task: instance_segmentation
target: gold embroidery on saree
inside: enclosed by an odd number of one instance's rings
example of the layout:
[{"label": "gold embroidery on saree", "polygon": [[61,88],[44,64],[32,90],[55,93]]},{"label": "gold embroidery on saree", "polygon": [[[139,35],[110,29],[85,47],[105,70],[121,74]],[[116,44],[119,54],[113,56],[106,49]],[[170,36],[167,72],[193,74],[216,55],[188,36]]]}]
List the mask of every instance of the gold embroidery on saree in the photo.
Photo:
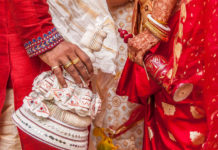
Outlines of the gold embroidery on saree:
[{"label": "gold embroidery on saree", "polygon": [[190,134],[190,138],[193,145],[199,145],[203,144],[205,140],[205,136],[201,133],[196,131],[191,131]]},{"label": "gold embroidery on saree", "polygon": [[176,111],[176,107],[174,105],[168,104],[164,102],[162,102],[162,107],[165,115],[169,116],[173,116],[174,115]]}]

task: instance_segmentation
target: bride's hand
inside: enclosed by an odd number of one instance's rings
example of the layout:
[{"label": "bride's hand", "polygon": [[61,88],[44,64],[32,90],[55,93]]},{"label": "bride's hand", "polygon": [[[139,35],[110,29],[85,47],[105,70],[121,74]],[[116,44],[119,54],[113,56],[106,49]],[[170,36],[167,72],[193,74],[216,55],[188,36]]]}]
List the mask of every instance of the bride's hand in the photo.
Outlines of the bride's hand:
[{"label": "bride's hand", "polygon": [[67,87],[67,85],[62,72],[61,66],[64,66],[65,70],[70,74],[77,83],[81,83],[81,77],[85,82],[89,82],[90,78],[93,73],[93,69],[91,61],[87,55],[77,46],[76,45],[69,42],[64,41],[51,50],[39,55],[40,59],[50,66],[53,70],[53,71],[62,87]]},{"label": "bride's hand", "polygon": [[130,1],[128,0],[107,0],[107,1],[109,8],[120,6],[121,6],[127,3],[128,2]]},{"label": "bride's hand", "polygon": [[142,66],[143,66],[143,59],[146,52],[155,45],[159,42],[159,39],[154,36],[150,31],[146,30],[144,31],[133,38],[129,39],[128,42],[128,54],[130,59],[136,63]]}]

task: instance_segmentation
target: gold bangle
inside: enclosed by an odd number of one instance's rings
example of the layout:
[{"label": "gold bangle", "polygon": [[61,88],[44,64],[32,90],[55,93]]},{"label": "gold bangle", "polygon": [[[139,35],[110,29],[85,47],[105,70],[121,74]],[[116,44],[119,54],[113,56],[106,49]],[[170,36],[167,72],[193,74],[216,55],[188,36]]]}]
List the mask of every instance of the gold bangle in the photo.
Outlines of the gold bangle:
[{"label": "gold bangle", "polygon": [[169,24],[166,22],[165,22],[155,19],[158,23],[165,25]]},{"label": "gold bangle", "polygon": [[143,25],[145,25],[147,29],[151,32],[158,38],[164,41],[167,41],[168,40],[168,36],[167,35],[162,33],[157,29],[154,27],[148,22],[147,22]]},{"label": "gold bangle", "polygon": [[155,28],[157,29],[164,34],[168,35],[168,32],[159,27],[151,21],[148,19],[149,24],[150,24]]},{"label": "gold bangle", "polygon": [[168,37],[168,34],[161,31],[156,27],[153,25],[152,25],[149,21],[145,23],[151,28],[151,29],[156,31],[157,32],[163,37]]}]

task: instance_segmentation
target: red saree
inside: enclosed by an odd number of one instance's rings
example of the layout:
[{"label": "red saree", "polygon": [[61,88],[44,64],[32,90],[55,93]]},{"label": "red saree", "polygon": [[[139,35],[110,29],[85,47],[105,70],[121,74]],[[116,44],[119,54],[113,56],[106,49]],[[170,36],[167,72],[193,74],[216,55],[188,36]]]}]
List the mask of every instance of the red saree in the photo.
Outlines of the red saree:
[{"label": "red saree", "polygon": [[[171,29],[171,34],[167,43],[161,43],[155,53],[163,56],[168,59],[169,64],[173,66],[178,65],[176,76],[176,78],[187,80],[194,84],[194,89],[191,95],[186,99],[179,102],[175,102],[166,91],[151,80],[147,81],[145,72],[143,68],[128,60],[127,61],[125,66],[116,92],[120,95],[125,95],[129,96],[129,101],[139,103],[145,105],[145,110],[140,112],[145,114],[144,143],[144,150],[168,150],[196,150],[203,149],[212,150],[218,149],[218,94],[217,85],[218,75],[217,62],[218,64],[217,55],[218,50],[217,39],[218,32],[217,28],[218,22],[217,18],[218,12],[218,2],[215,0],[205,1],[194,0],[190,1],[182,1],[180,10],[173,15],[168,22]],[[181,53],[179,60],[175,61],[175,56],[179,53]],[[147,99],[151,95],[151,100]]]}]

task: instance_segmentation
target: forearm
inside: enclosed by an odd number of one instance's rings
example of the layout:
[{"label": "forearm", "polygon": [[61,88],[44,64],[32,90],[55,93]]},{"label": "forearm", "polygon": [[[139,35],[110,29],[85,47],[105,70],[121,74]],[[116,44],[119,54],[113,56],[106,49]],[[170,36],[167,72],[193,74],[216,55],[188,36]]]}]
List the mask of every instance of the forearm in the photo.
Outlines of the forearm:
[{"label": "forearm", "polygon": [[[152,18],[161,23],[162,24],[167,23],[168,20],[177,1],[178,0],[155,0],[154,3],[152,10]],[[160,39],[155,36],[154,33],[150,32],[148,28],[145,28],[143,33],[146,35],[146,34],[150,34],[146,36],[150,38],[148,39],[147,40],[144,44],[148,46],[147,48],[150,48],[157,43]],[[147,45],[146,43],[147,41]]]},{"label": "forearm", "polygon": [[167,22],[169,18],[170,17],[175,5],[177,1],[178,0],[155,0],[154,3],[152,11],[152,18],[153,18],[158,21],[163,22]]},{"label": "forearm", "polygon": [[60,35],[56,30],[52,23],[52,19],[48,12],[48,6],[46,2],[46,0],[10,0],[11,8],[11,12],[14,19],[16,23],[17,29],[17,31],[24,44],[24,46],[29,56],[35,56],[44,52],[51,49],[64,39],[60,36]]},{"label": "forearm", "polygon": [[[142,26],[143,31],[128,42],[129,50],[130,48],[130,54],[131,52],[133,56],[136,51],[136,56],[134,59],[135,63],[142,64],[143,59],[142,59],[145,54],[149,49],[153,52],[155,52],[157,48],[157,46],[156,48],[151,50],[151,48],[157,44],[161,40],[167,42],[168,38],[168,34],[170,30],[165,24],[168,20],[177,1],[175,0],[155,0],[153,5],[151,15],[153,16],[148,16],[150,15],[149,13],[151,12],[146,12],[142,9],[144,5],[148,1],[143,1],[144,3],[140,3],[141,9],[141,16],[143,20],[143,21],[140,22]],[[154,22],[152,25],[151,17],[152,17],[154,21],[152,21],[157,23],[154,26]]]},{"label": "forearm", "polygon": [[115,7],[123,5],[130,1],[131,0],[107,0],[108,5],[111,9],[111,7]]}]

